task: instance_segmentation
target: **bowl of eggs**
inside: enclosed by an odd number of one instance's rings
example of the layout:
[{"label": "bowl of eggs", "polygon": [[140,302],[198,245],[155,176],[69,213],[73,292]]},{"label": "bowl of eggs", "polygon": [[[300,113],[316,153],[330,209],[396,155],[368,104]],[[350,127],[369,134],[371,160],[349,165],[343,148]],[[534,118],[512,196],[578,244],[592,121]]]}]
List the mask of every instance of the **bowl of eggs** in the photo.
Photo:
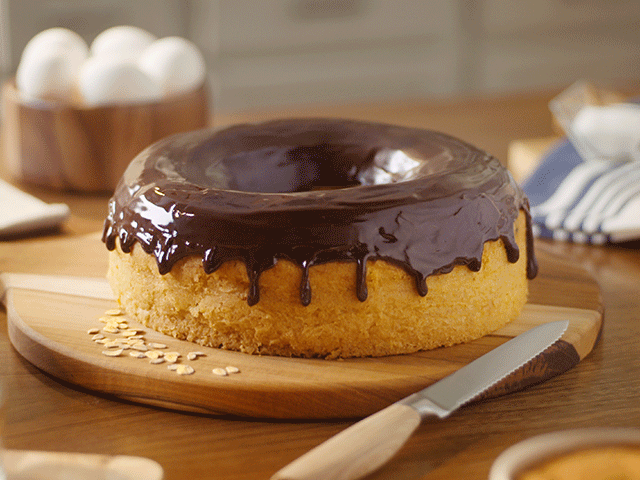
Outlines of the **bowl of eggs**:
[{"label": "bowl of eggs", "polygon": [[143,29],[131,26],[116,26],[103,31],[89,44],[75,32],[62,28],[53,28],[41,32],[30,40],[23,51],[15,77],[2,86],[2,140],[5,169],[15,180],[52,189],[85,192],[109,192],[113,190],[130,161],[148,145],[166,136],[209,126],[210,110],[206,78],[206,67],[202,54],[192,42],[180,37],[158,38]]}]

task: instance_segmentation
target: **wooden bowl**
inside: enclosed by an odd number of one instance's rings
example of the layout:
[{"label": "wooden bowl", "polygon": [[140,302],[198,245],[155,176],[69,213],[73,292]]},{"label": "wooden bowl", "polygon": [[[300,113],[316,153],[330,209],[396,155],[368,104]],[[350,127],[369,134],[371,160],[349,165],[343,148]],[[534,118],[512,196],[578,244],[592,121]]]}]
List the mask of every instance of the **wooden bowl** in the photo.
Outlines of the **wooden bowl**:
[{"label": "wooden bowl", "polygon": [[168,135],[206,127],[209,123],[210,115],[206,84],[197,90],[152,103],[122,104],[94,107],[86,107],[51,101],[25,102],[20,95],[13,79],[2,87],[2,130],[5,167],[10,175],[21,182],[55,189],[85,192],[112,192],[130,161],[148,145]]},{"label": "wooden bowl", "polygon": [[[570,455],[577,452],[585,454],[578,459],[581,464],[589,466],[589,462],[594,462],[597,457],[589,457],[589,452],[607,451],[604,449],[619,447],[629,447],[640,456],[640,429],[630,428],[587,428],[547,433],[529,438],[512,446],[500,454],[493,463],[489,475],[489,480],[518,480],[528,469],[535,468],[545,463],[564,459],[566,455]],[[576,478],[571,468],[569,474],[561,476],[564,480],[572,480]],[[602,458],[598,457],[597,464],[604,468]],[[591,478],[602,478],[594,472]]]}]

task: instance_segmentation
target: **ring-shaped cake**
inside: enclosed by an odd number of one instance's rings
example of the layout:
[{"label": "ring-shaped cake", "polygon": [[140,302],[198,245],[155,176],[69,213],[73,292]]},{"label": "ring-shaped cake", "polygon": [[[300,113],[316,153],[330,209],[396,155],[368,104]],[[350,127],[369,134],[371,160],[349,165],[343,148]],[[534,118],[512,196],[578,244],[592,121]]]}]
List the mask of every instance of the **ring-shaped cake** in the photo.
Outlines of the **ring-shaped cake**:
[{"label": "ring-shaped cake", "polygon": [[294,119],[236,126],[217,131],[205,130],[176,135],[151,145],[131,162],[110,202],[102,240],[111,252],[108,276],[119,302],[130,316],[159,331],[200,344],[252,353],[312,357],[357,357],[408,353],[467,341],[494,331],[517,317],[527,299],[528,282],[536,273],[528,200],[499,160],[464,142],[439,132],[375,123],[329,119]]}]

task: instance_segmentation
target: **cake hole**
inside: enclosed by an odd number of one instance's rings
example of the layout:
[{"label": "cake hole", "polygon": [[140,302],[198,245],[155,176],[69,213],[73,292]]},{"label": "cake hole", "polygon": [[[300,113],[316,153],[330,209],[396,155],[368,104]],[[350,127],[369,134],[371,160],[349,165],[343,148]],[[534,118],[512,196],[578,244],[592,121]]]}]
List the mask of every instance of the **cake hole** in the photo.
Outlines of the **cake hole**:
[{"label": "cake hole", "polygon": [[[444,169],[447,162],[426,162],[409,148],[394,148],[390,146],[373,146],[367,143],[357,144],[338,139],[331,139],[315,144],[296,144],[286,141],[279,143],[262,138],[245,139],[247,144],[251,143],[251,148],[245,149],[248,145],[243,145],[234,151],[232,147],[206,144],[192,152],[191,157],[174,168],[189,182],[203,187],[259,193],[290,193],[342,189],[370,185],[382,185],[410,180],[423,173],[424,169],[439,164]],[[434,156],[439,156],[443,152],[434,152]]]}]

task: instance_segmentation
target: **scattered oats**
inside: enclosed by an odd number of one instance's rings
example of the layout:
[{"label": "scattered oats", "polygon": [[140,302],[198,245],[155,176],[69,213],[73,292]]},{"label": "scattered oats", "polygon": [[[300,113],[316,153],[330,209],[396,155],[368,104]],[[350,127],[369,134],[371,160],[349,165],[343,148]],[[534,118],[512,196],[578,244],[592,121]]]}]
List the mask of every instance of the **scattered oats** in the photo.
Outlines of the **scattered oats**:
[{"label": "scattered oats", "polygon": [[189,375],[194,373],[195,372],[194,368],[188,365],[181,364],[177,364],[176,372],[180,375]]},{"label": "scattered oats", "polygon": [[188,360],[194,360],[198,358],[200,356],[205,356],[204,352],[196,351],[194,352],[189,352],[187,355]]},{"label": "scattered oats", "polygon": [[144,352],[148,351],[148,347],[146,345],[142,344],[135,344],[130,346],[132,347],[132,348],[138,351]]},{"label": "scattered oats", "polygon": [[130,340],[143,340],[144,338],[144,336],[142,335],[134,335],[127,338]]},{"label": "scattered oats", "polygon": [[170,363],[174,363],[178,361],[179,355],[180,354],[171,353],[167,353],[163,356],[166,361]]},{"label": "scattered oats", "polygon": [[115,350],[107,350],[100,352],[104,355],[111,357],[115,357],[120,356],[123,352],[123,350],[122,349],[119,349]]},{"label": "scattered oats", "polygon": [[92,340],[95,341],[101,340],[106,338],[105,337],[105,336],[99,333],[96,333],[96,334],[92,336]]},{"label": "scattered oats", "polygon": [[125,321],[121,321],[123,322],[118,322],[118,326],[119,328],[124,330],[129,329],[129,326],[127,322]]},{"label": "scattered oats", "polygon": [[122,346],[120,342],[116,340],[112,340],[104,343],[104,346],[107,348],[121,348]]},{"label": "scattered oats", "polygon": [[123,315],[123,311],[120,309],[116,308],[114,309],[110,309],[104,312],[106,314],[104,315],[114,316],[118,316]]},{"label": "scattered oats", "polygon": [[165,352],[165,358],[167,355],[179,357],[183,356],[178,352],[172,351],[168,352]]},{"label": "scattered oats", "polygon": [[87,333],[93,335],[97,334],[101,331],[100,330],[99,328],[92,328],[88,330]]},{"label": "scattered oats", "polygon": [[170,363],[167,367],[168,369],[172,371],[176,371],[177,370],[179,365],[174,363]]},{"label": "scattered oats", "polygon": [[138,333],[138,331],[134,329],[123,330],[122,335],[125,337],[129,337],[136,336]]},{"label": "scattered oats", "polygon": [[120,347],[124,350],[127,350],[131,349],[131,346],[127,344],[124,344],[120,343]]},{"label": "scattered oats", "polygon": [[158,343],[151,343],[148,345],[152,348],[157,349],[166,349],[167,347],[167,345],[166,344]]},{"label": "scattered oats", "polygon": [[225,369],[227,373],[232,374],[239,373],[240,371],[238,367],[232,366],[227,366]]},{"label": "scattered oats", "polygon": [[131,337],[129,337],[126,341],[127,344],[131,346],[138,345],[144,345],[145,343],[143,339],[131,339]]},{"label": "scattered oats", "polygon": [[162,352],[155,350],[150,350],[145,353],[145,355],[149,358],[153,359],[157,359],[163,356],[163,352]]},{"label": "scattered oats", "polygon": [[107,326],[103,327],[103,331],[109,333],[114,333],[114,334],[119,332],[119,329],[110,325],[105,325]]},{"label": "scattered oats", "polygon": [[133,351],[129,352],[129,355],[135,358],[146,358],[146,357],[145,353],[137,351]]},{"label": "scattered oats", "polygon": [[228,374],[227,370],[223,368],[214,368],[212,371],[213,374],[220,376],[227,376]]},{"label": "scattered oats", "polygon": [[162,357],[158,358],[155,358],[151,359],[149,363],[152,364],[160,364],[165,362],[164,358],[160,358]]},{"label": "scattered oats", "polygon": [[104,338],[99,339],[95,340],[95,343],[103,344],[107,343],[111,341],[109,338],[104,337]]}]

